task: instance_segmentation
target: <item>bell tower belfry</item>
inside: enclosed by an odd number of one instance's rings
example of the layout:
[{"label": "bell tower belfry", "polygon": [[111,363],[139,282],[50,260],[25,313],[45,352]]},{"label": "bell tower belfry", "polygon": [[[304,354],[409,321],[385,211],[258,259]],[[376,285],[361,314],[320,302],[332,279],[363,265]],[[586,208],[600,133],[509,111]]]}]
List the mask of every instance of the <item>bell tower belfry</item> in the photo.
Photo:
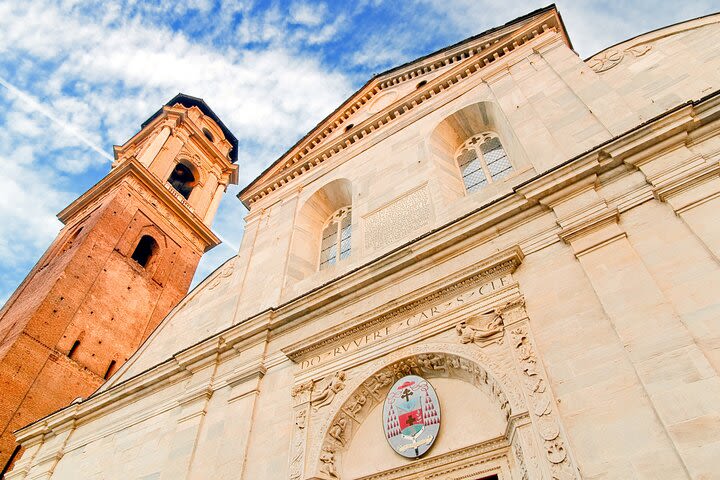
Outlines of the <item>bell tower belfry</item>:
[{"label": "bell tower belfry", "polygon": [[128,359],[172,308],[185,296],[202,254],[220,243],[209,227],[228,184],[237,184],[237,140],[202,99],[178,94],[143,124],[141,130],[123,145],[115,147],[115,158],[110,173],[57,215],[65,226],[0,312],[0,469],[19,453],[11,432],[64,406],[77,397],[89,395]]}]

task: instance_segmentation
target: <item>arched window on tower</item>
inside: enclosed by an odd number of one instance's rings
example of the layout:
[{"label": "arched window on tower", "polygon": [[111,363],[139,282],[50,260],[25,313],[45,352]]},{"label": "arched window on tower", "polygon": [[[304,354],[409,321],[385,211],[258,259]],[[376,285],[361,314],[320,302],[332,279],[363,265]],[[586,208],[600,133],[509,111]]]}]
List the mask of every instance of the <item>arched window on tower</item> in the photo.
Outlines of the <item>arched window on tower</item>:
[{"label": "arched window on tower", "polygon": [[462,176],[466,191],[470,193],[478,191],[490,183],[496,182],[509,175],[512,171],[512,166],[499,138],[496,133],[490,131],[481,134],[475,135],[469,139],[461,146],[456,155],[456,159]]},{"label": "arched window on tower", "polygon": [[196,183],[196,179],[190,168],[179,162],[174,168],[168,179],[168,183],[186,199],[188,199],[192,190]]},{"label": "arched window on tower", "polygon": [[152,236],[148,235],[142,236],[135,249],[131,257],[136,262],[143,267],[145,267],[149,264],[151,259],[158,249],[158,244]]},{"label": "arched window on tower", "polygon": [[332,214],[322,232],[319,270],[323,270],[349,257],[351,252],[351,225],[352,221],[351,212],[351,207],[347,206],[339,209]]}]

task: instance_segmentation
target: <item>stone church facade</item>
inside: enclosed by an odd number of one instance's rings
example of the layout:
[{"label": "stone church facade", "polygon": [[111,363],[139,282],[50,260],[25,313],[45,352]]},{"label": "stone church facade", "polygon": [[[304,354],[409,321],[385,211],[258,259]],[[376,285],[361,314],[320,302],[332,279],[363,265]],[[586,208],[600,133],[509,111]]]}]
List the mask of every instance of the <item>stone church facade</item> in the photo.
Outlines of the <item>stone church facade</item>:
[{"label": "stone church facade", "polygon": [[[720,202],[720,15],[708,16],[635,37],[583,61],[574,52],[557,10],[548,7],[373,78],[238,195],[249,209],[241,250],[178,304],[140,348],[98,392],[16,432],[26,452],[7,478],[282,479],[639,479],[718,478],[720,451],[720,224],[715,221]],[[411,373],[430,381],[439,399],[440,425],[434,444],[424,456],[409,460],[393,451],[384,432],[383,404],[393,383]]]}]

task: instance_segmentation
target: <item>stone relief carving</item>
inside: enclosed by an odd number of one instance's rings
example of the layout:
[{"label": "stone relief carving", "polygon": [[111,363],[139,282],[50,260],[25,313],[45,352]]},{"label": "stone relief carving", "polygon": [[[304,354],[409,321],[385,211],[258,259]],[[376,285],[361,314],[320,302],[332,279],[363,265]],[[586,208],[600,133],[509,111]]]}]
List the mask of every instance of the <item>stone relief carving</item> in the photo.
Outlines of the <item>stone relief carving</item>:
[{"label": "stone relief carving", "polygon": [[356,395],[354,396],[352,401],[348,404],[347,408],[349,412],[353,415],[357,415],[361,411],[363,407],[368,401],[368,396],[362,390]]},{"label": "stone relief carving", "polygon": [[322,451],[320,455],[319,459],[322,464],[320,468],[320,472],[326,475],[327,477],[337,479],[339,478],[335,464],[335,453],[333,447],[325,447]]},{"label": "stone relief carving", "polygon": [[298,385],[294,386],[291,391],[291,396],[294,398],[299,396],[304,393],[309,393],[313,390],[314,382],[311,380]]},{"label": "stone relief carving", "polygon": [[515,457],[517,461],[520,468],[521,478],[523,480],[527,480],[528,476],[527,475],[527,469],[524,463],[524,456],[522,447],[519,443],[514,447]]},{"label": "stone relief carving", "polygon": [[337,371],[330,379],[324,388],[318,392],[312,395],[311,400],[314,411],[316,411],[330,404],[333,400],[338,392],[345,388],[346,373],[343,371]]},{"label": "stone relief carving", "polygon": [[348,426],[348,421],[346,417],[341,417],[334,423],[333,423],[328,432],[328,435],[333,439],[341,446],[345,446],[345,436],[346,430]]},{"label": "stone relief carving", "polygon": [[232,275],[234,271],[235,265],[237,258],[234,258],[228,262],[228,263],[210,283],[208,287],[208,290],[212,291],[221,284],[224,280]]},{"label": "stone relief carving", "polygon": [[[502,344],[502,341],[506,320],[516,320],[516,316],[521,316],[523,312],[518,310],[524,307],[524,299],[520,297],[495,308],[491,311],[471,317],[470,319],[459,322],[455,327],[456,332],[460,338],[460,342],[464,344],[473,343],[483,345],[496,341]],[[472,325],[479,324],[479,326]]]},{"label": "stone relief carving", "polygon": [[[342,403],[331,410],[325,421],[321,423],[313,439],[313,445],[318,445],[319,458],[318,470],[330,478],[338,478],[337,463],[343,452],[349,445],[355,425],[359,426],[375,405],[382,403],[388,390],[394,381],[408,374],[422,375],[427,378],[455,378],[462,379],[476,386],[492,399],[505,420],[509,419],[513,412],[508,397],[500,383],[482,366],[475,361],[450,353],[435,350],[423,352],[393,361],[374,373],[368,374],[366,380],[358,383],[354,390],[343,394]],[[319,393],[324,393],[330,386],[329,382],[327,387]],[[431,349],[434,345],[424,345]]]},{"label": "stone relief carving", "polygon": [[476,327],[469,324],[464,320],[458,323],[455,328],[456,332],[460,337],[461,343],[475,343],[480,344],[487,343],[487,340],[502,334],[504,325],[501,316],[494,313],[489,313],[473,318],[471,321],[479,318],[485,325],[480,327]]},{"label": "stone relief carving", "polygon": [[567,453],[564,440],[561,433],[559,423],[554,413],[551,396],[546,387],[546,381],[537,360],[534,347],[531,341],[528,326],[520,325],[511,331],[515,355],[520,367],[522,380],[525,388],[529,409],[534,417],[533,422],[536,426],[544,445],[546,457],[549,462],[553,478],[558,480],[578,478],[571,459]]},{"label": "stone relief carving", "polygon": [[624,50],[611,49],[601,53],[588,61],[588,66],[597,73],[600,73],[609,70],[619,64],[625,57],[629,53],[635,57],[639,57],[644,55],[650,51],[653,46],[645,44],[628,48]]},{"label": "stone relief carving", "polygon": [[304,429],[306,425],[306,410],[300,410],[297,415],[296,418],[295,423],[296,427],[300,430]]},{"label": "stone relief carving", "polygon": [[365,247],[373,249],[380,248],[402,239],[415,230],[430,223],[431,205],[427,185],[393,200],[387,205],[365,217]]},{"label": "stone relief carving", "polygon": [[445,364],[446,358],[436,353],[430,353],[418,355],[417,360],[420,367],[425,373],[429,373],[431,371],[447,373],[447,368]]},{"label": "stone relief carving", "polygon": [[305,408],[296,412],[295,423],[295,428],[293,432],[293,438],[291,447],[290,466],[289,471],[291,480],[298,480],[302,477],[304,462],[305,431],[307,418],[307,412]]},{"label": "stone relief carving", "polygon": [[365,386],[370,389],[371,394],[377,398],[379,398],[379,391],[385,387],[389,386],[394,381],[394,377],[389,372],[385,371],[381,371],[372,376],[366,383]]}]

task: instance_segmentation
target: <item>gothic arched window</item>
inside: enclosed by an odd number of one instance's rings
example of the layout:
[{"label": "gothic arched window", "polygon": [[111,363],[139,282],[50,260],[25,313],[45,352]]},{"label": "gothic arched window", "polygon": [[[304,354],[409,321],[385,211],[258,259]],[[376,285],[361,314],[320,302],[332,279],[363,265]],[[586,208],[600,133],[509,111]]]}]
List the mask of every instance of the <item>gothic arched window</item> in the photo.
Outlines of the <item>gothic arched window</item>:
[{"label": "gothic arched window", "polygon": [[462,176],[466,191],[470,193],[478,191],[488,184],[495,182],[509,175],[512,171],[512,166],[497,134],[493,132],[487,132],[475,135],[465,142],[456,155],[456,159]]},{"label": "gothic arched window", "polygon": [[143,235],[137,245],[131,257],[134,260],[143,267],[146,267],[149,263],[152,257],[158,251],[158,244],[152,236],[148,235]]},{"label": "gothic arched window", "polygon": [[352,221],[351,212],[351,207],[343,207],[333,213],[323,230],[322,234],[319,269],[322,270],[335,264],[339,261],[343,260],[350,256],[351,250],[351,225]]},{"label": "gothic arched window", "polygon": [[187,200],[196,182],[196,179],[191,170],[185,165],[179,162],[174,168],[168,179],[168,183]]}]

